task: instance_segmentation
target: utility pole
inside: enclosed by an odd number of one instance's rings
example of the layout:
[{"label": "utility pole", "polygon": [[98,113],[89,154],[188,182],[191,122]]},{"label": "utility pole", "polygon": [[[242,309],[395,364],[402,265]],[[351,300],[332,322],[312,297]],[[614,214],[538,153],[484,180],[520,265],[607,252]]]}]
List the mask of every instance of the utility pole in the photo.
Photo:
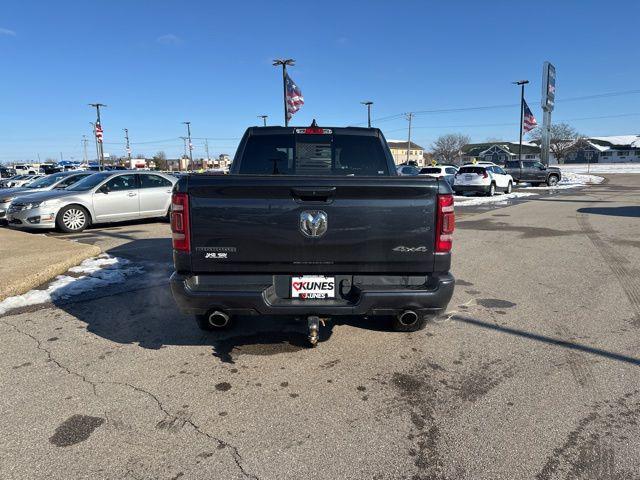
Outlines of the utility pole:
[{"label": "utility pole", "polygon": [[519,143],[518,158],[520,162],[522,159],[522,146],[523,128],[524,106],[524,86],[530,82],[527,80],[520,80],[512,83],[521,86],[521,91],[520,114],[520,120]]},{"label": "utility pole", "polygon": [[409,123],[408,133],[407,150],[406,162],[409,163],[409,158],[411,143],[411,131],[412,119],[414,114],[411,112],[406,114],[405,114],[407,119]]},{"label": "utility pole", "polygon": [[268,117],[268,115],[259,115],[258,118],[262,118],[263,122],[263,126],[265,126],[266,128],[267,124],[266,120]]},{"label": "utility pole", "polygon": [[88,161],[87,145],[88,141],[85,134],[82,135],[83,153],[83,163],[87,163]]},{"label": "utility pole", "polygon": [[367,107],[368,127],[369,128],[371,128],[371,105],[374,103],[371,101],[362,101],[361,104],[366,106]]},{"label": "utility pole", "polygon": [[101,170],[104,162],[104,155],[102,133],[102,129],[100,113],[100,107],[106,107],[107,105],[99,103],[89,104],[89,106],[96,108],[97,118],[96,122],[94,126],[94,135],[95,135],[98,148],[98,156],[99,166]]},{"label": "utility pole", "polygon": [[129,137],[127,128],[124,128],[126,145],[126,150],[127,156],[129,163],[129,169],[131,166],[131,151]]},{"label": "utility pole", "polygon": [[287,99],[286,76],[287,78],[286,70],[286,66],[295,66],[295,59],[274,59],[272,66],[282,66],[283,90],[284,117],[285,123],[285,127],[288,127],[288,117]]},{"label": "utility pole", "polygon": [[207,168],[209,168],[210,158],[208,142],[208,140],[209,139],[205,138],[205,150],[207,158]]},{"label": "utility pole", "polygon": [[[180,139],[182,139],[183,143],[183,154],[182,158],[186,158],[187,156],[187,147],[186,140],[187,142],[187,137],[181,136]],[[179,164],[179,170],[181,170],[181,161]]]},{"label": "utility pole", "polygon": [[191,121],[189,121],[181,122],[187,126],[188,141],[189,151],[190,166],[190,170],[193,171],[193,157],[192,152],[193,148],[192,144],[190,126]]}]

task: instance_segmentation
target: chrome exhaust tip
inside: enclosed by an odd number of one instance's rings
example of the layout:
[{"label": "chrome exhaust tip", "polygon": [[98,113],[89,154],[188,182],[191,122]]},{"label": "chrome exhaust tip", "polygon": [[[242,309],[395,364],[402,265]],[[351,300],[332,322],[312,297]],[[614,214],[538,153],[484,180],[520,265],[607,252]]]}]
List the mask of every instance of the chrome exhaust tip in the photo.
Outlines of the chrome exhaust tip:
[{"label": "chrome exhaust tip", "polygon": [[419,318],[417,312],[410,310],[406,310],[398,315],[398,319],[399,323],[405,326],[409,326],[413,325],[418,322]]},{"label": "chrome exhaust tip", "polygon": [[229,315],[223,312],[219,311],[214,311],[209,315],[208,320],[210,325],[215,328],[222,328],[226,327],[229,323],[230,319]]}]

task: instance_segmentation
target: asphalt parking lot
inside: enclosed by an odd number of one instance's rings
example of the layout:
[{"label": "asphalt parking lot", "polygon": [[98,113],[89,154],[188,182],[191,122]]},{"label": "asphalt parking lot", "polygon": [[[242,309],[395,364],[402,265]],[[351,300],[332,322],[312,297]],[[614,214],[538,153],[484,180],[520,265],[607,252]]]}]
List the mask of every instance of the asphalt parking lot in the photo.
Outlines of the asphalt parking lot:
[{"label": "asphalt parking lot", "polygon": [[351,319],[326,325],[318,348],[306,348],[306,325],[275,319],[246,319],[226,334],[205,334],[175,308],[166,280],[171,268],[169,225],[147,221],[93,229],[66,238],[97,245],[110,254],[137,262],[145,271],[121,284],[64,303],[25,308],[0,316],[0,417],[0,478],[269,479],[607,479],[640,479],[640,265],[640,175],[610,175],[607,183],[580,190],[527,198],[502,208],[461,208],[455,240],[453,272],[458,281],[448,315],[415,334],[392,333],[373,321]]}]

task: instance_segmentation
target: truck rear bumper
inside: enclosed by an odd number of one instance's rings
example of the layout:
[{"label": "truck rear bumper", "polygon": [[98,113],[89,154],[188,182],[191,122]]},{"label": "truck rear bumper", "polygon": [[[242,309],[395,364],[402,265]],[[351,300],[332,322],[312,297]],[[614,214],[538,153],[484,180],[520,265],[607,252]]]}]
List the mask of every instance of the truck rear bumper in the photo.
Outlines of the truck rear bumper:
[{"label": "truck rear bumper", "polygon": [[[272,281],[264,282],[265,276],[235,275],[184,275],[173,273],[170,280],[171,288],[175,300],[182,312],[192,314],[203,314],[213,309],[222,310],[231,315],[288,315],[295,316],[318,315],[334,316],[343,315],[395,315],[405,310],[413,310],[425,314],[439,314],[444,312],[453,294],[455,279],[450,273],[441,273],[423,277],[426,281],[421,285],[402,285],[384,281],[388,278],[395,279],[408,277],[379,277],[384,280],[375,285],[348,284],[348,289],[339,288],[337,298],[321,300],[301,300],[278,296],[277,291],[282,295],[282,289],[274,276]],[[340,285],[340,279],[336,278],[337,284]]]}]

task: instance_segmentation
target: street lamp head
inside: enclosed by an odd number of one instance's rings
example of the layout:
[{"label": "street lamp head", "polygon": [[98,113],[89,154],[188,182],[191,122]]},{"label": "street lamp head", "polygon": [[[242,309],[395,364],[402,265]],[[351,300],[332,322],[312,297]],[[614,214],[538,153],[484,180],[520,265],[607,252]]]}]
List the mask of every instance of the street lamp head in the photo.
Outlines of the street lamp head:
[{"label": "street lamp head", "polygon": [[183,121],[185,122],[181,122],[181,123],[186,125],[190,125],[191,122],[189,121]]},{"label": "street lamp head", "polygon": [[275,66],[283,65],[290,66],[294,66],[295,64],[295,60],[293,59],[274,59],[272,65]]},{"label": "street lamp head", "polygon": [[369,101],[361,101],[360,103],[363,105],[367,106],[370,105],[371,105],[375,102]]},{"label": "street lamp head", "polygon": [[518,80],[520,81],[516,81],[512,82],[512,84],[521,85],[527,84],[530,82],[527,80]]}]

